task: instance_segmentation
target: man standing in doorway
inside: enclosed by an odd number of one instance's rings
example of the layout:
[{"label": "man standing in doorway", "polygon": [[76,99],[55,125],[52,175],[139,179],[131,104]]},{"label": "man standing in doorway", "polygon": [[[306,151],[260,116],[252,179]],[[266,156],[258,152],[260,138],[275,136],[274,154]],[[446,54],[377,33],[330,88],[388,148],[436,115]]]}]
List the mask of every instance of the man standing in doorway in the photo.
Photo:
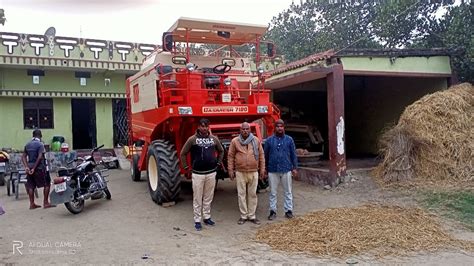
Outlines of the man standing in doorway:
[{"label": "man standing in doorway", "polygon": [[238,201],[240,212],[240,219],[238,220],[238,224],[244,224],[247,220],[255,224],[260,224],[260,221],[256,218],[257,198],[257,186],[260,172],[260,178],[264,178],[265,164],[264,152],[260,141],[250,131],[250,124],[246,122],[241,124],[240,135],[232,139],[228,153],[228,170],[230,179],[234,180],[235,177],[237,181]]},{"label": "man standing in doorway", "polygon": [[42,134],[41,130],[35,129],[33,132],[33,138],[25,145],[24,152],[22,156],[22,160],[27,176],[27,180],[26,187],[30,202],[30,209],[34,209],[42,207],[40,205],[36,205],[34,201],[34,189],[44,187],[44,197],[43,208],[49,208],[54,206],[49,203],[48,197],[49,199],[50,185],[51,181],[49,175],[47,172],[44,156],[45,151],[44,144],[41,142]]},{"label": "man standing in doorway", "polygon": [[269,197],[270,213],[267,219],[272,220],[276,218],[277,202],[277,191],[279,183],[281,182],[284,190],[284,206],[285,216],[290,219],[293,218],[293,207],[292,184],[292,176],[297,176],[297,159],[294,141],[291,137],[285,134],[284,127],[284,121],[280,119],[275,122],[275,134],[266,140],[264,149],[265,153],[265,160],[267,163],[267,170],[271,192]]},{"label": "man standing in doorway", "polygon": [[[203,222],[207,225],[213,226],[215,223],[211,218],[210,212],[215,189],[217,168],[221,167],[224,154],[224,150],[220,142],[216,136],[210,134],[209,129],[209,120],[204,118],[199,121],[198,128],[196,134],[192,136],[187,140],[182,149],[180,154],[180,158],[182,165],[185,170],[189,171],[189,167],[187,163],[186,157],[189,152],[191,153],[192,179],[193,193],[193,202],[195,229],[199,232],[202,228],[201,219],[204,218]],[[218,154],[216,158],[216,150]]]}]

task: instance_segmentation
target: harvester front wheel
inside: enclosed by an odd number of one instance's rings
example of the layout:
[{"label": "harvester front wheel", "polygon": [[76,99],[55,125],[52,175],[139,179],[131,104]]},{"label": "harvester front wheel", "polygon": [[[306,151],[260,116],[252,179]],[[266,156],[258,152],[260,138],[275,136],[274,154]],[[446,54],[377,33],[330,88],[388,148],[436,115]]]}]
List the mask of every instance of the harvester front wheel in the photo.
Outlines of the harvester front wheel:
[{"label": "harvester front wheel", "polygon": [[181,189],[181,176],[180,176],[177,153],[174,145],[164,140],[155,140],[150,145],[147,156],[147,172],[149,192],[153,200],[158,204],[175,201],[178,197]]}]

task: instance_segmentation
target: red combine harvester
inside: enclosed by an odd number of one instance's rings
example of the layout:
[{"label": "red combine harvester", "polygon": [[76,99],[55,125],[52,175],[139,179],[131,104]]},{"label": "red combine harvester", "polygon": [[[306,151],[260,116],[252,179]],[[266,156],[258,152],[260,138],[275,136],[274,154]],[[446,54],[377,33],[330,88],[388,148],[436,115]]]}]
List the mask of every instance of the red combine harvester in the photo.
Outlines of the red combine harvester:
[{"label": "red combine harvester", "polygon": [[[187,138],[194,134],[199,120],[204,117],[211,121],[210,128],[213,134],[218,136],[226,149],[232,138],[239,133],[240,124],[245,121],[251,122],[253,132],[261,139],[272,134],[274,121],[279,118],[279,111],[275,105],[270,102],[270,91],[265,89],[264,84],[266,75],[260,65],[263,60],[274,57],[274,47],[272,43],[260,41],[261,36],[266,32],[266,26],[184,18],[180,18],[163,36],[163,46],[161,50],[156,50],[145,59],[141,71],[126,80],[127,105],[130,131],[130,142],[131,176],[133,181],[140,181],[141,171],[147,171],[149,192],[153,200],[158,204],[175,201],[179,195],[181,182],[184,172],[179,161],[179,153]],[[254,59],[244,56],[239,47],[253,45]],[[224,178],[226,173],[224,168],[218,174],[218,178]],[[266,54],[262,56],[260,50],[266,50]]]}]

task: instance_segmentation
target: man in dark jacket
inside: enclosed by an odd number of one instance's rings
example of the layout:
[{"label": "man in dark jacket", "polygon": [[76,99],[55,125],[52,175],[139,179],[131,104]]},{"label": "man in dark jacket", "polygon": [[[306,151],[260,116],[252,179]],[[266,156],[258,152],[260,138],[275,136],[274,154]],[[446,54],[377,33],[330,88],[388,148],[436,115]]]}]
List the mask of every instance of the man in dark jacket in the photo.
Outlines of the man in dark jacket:
[{"label": "man in dark jacket", "polygon": [[265,158],[271,192],[269,197],[270,213],[267,219],[272,220],[276,218],[277,202],[277,191],[279,183],[281,182],[284,190],[284,206],[285,216],[288,218],[293,218],[293,207],[292,184],[292,176],[297,176],[297,159],[294,141],[291,137],[285,134],[283,120],[280,119],[275,122],[275,134],[266,140],[264,148]]},{"label": "man in dark jacket", "polygon": [[[182,149],[180,154],[180,158],[182,165],[185,170],[189,169],[186,158],[187,154],[191,153],[192,182],[193,190],[193,202],[195,229],[199,231],[202,229],[201,220],[203,216],[205,225],[215,225],[215,223],[211,218],[210,211],[215,189],[217,168],[221,167],[224,154],[224,150],[220,142],[217,137],[210,134],[209,129],[209,120],[204,118],[199,121],[199,125],[196,134],[192,136],[187,140]],[[219,155],[216,157],[216,150]]]}]

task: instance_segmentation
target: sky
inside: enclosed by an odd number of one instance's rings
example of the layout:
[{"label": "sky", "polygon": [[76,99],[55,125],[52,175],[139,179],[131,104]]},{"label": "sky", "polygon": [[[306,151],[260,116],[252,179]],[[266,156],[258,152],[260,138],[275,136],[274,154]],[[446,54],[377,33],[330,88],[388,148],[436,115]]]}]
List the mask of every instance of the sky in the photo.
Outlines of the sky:
[{"label": "sky", "polygon": [[56,28],[56,36],[76,37],[155,44],[161,44],[161,34],[170,28],[179,17],[185,17],[257,24],[268,25],[273,17],[289,7],[293,0],[142,0],[0,0],[0,7],[5,10],[6,21],[4,26],[0,26],[0,31],[35,34],[44,34],[47,29],[52,26]]}]

